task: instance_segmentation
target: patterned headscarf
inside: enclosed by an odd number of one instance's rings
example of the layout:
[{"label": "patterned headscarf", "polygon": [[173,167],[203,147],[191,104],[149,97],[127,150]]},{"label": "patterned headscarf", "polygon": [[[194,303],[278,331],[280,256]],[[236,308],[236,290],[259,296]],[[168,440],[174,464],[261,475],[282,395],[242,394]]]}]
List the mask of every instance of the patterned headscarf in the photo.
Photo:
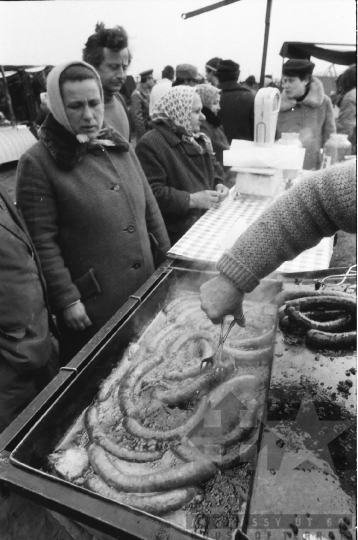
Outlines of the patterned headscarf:
[{"label": "patterned headscarf", "polygon": [[205,83],[206,84],[202,84],[195,86],[196,90],[200,97],[203,105],[203,107],[210,109],[218,95],[220,95],[221,90],[211,84]]},{"label": "patterned headscarf", "polygon": [[[202,153],[206,152],[213,153],[211,142],[209,138],[204,133],[193,133],[190,122],[194,97],[196,93],[196,87],[180,85],[173,88],[155,103],[152,114],[152,121],[155,123],[165,123],[169,128],[180,136],[184,142],[188,142],[197,148],[198,152]],[[194,139],[201,139],[204,143],[204,147],[197,143]]]}]

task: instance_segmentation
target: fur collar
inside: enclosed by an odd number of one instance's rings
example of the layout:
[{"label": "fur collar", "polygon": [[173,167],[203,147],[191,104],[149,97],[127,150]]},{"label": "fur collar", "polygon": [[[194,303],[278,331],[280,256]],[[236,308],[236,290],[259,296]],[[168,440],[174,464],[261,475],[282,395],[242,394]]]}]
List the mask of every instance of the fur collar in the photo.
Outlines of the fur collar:
[{"label": "fur collar", "polygon": [[[313,76],[312,78],[309,91],[307,95],[301,103],[312,108],[317,108],[321,106],[323,102],[324,98],[324,89],[322,84],[320,80]],[[285,111],[294,108],[297,104],[296,100],[288,97],[284,89],[281,95],[281,101],[280,110]]]},{"label": "fur collar", "polygon": [[[72,170],[83,158],[86,154],[96,148],[100,147],[100,144],[80,143],[75,136],[63,127],[60,123],[56,121],[52,114],[49,114],[39,130],[38,134],[40,141],[44,144],[59,167],[64,170]],[[130,145],[119,133],[109,126],[105,126],[97,140],[105,139],[110,140],[114,143],[113,149],[125,152],[129,151]]]}]

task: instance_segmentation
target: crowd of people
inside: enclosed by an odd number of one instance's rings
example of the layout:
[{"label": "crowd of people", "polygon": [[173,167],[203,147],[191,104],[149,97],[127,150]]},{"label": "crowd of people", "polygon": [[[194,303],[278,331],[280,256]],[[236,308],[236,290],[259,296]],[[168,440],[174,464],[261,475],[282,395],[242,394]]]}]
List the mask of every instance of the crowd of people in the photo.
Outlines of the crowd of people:
[{"label": "crowd of people", "polygon": [[[227,170],[223,161],[223,151],[229,148],[233,139],[254,140],[255,78],[240,83],[240,66],[236,61],[213,58],[205,64],[206,80],[199,76],[197,68],[189,63],[164,67],[161,81],[155,84],[152,68],[140,73],[140,81],[128,100],[122,94],[132,57],[126,31],[121,27],[107,28],[100,22],[83,48],[83,58],[54,67],[47,78],[47,93],[37,142],[20,158],[17,173],[17,209],[0,186],[0,256],[3,279],[0,286],[0,433],[66,363],[75,356],[166,258],[166,253],[208,209],[215,207],[228,196]],[[220,276],[202,290],[204,310],[214,322],[226,311],[238,316],[244,292],[252,289],[258,281],[286,256],[291,257],[340,228],[354,232],[353,166],[340,173],[321,171],[271,209],[256,228],[248,231],[219,263]],[[335,123],[330,99],[325,95],[320,81],[312,75],[314,64],[308,60],[288,60],[283,67],[283,88],[277,133],[298,132],[306,154],[304,169],[319,170],[321,150],[328,137],[337,130],[352,137],[356,134],[355,72],[352,66],[340,79],[340,105],[342,114]],[[292,232],[280,242],[286,209],[297,203],[297,221],[290,220]],[[311,217],[307,221],[312,228],[297,234],[304,212]],[[265,87],[275,87],[272,76],[266,74]],[[332,201],[342,201],[333,208]]]}]

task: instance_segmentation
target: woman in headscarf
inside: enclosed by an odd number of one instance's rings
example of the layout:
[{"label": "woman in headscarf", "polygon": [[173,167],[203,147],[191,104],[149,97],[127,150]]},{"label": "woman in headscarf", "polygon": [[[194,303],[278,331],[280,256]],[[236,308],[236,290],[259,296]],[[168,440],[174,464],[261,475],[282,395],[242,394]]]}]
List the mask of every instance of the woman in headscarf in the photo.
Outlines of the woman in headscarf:
[{"label": "woman in headscarf", "polygon": [[57,317],[58,324],[63,340],[61,351],[62,362],[69,361],[89,340],[148,278],[154,271],[155,265],[153,249],[156,245],[157,264],[165,259],[169,243],[160,211],[136,156],[129,144],[119,133],[103,123],[104,114],[103,93],[99,77],[93,67],[84,62],[76,61],[57,66],[49,73],[47,85],[49,114],[39,131],[39,141],[20,158],[17,174],[17,199],[38,252],[48,288],[50,304]]},{"label": "woman in headscarf", "polygon": [[357,74],[356,65],[352,65],[340,75],[337,80],[337,105],[339,108],[339,113],[337,121],[337,133],[347,134],[351,137],[356,128],[357,118]]},{"label": "woman in headscarf", "polygon": [[204,117],[201,112],[202,104],[196,89],[188,86],[179,86],[172,89],[155,104],[152,116],[154,128],[143,136],[135,149],[157,201],[165,222],[171,243],[177,242],[202,215],[208,209],[216,205],[228,195],[228,190],[223,184],[223,178],[217,171],[215,158],[210,139],[199,130]]},{"label": "woman in headscarf", "polygon": [[205,115],[205,120],[201,124],[200,130],[209,137],[212,143],[213,148],[217,160],[223,167],[223,150],[229,150],[230,146],[222,128],[220,119],[218,118],[217,114],[220,109],[220,96],[221,90],[213,85],[207,83],[198,85],[196,89],[201,99],[203,107],[201,112]]}]

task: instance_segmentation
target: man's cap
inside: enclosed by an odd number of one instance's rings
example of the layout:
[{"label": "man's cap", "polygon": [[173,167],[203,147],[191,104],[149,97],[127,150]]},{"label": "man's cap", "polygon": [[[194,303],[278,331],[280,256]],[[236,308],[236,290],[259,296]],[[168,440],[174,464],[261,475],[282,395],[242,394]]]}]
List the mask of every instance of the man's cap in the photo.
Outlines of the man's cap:
[{"label": "man's cap", "polygon": [[181,64],[176,66],[176,78],[185,79],[192,79],[196,80],[196,79],[198,75],[197,67],[194,66],[189,64]]},{"label": "man's cap", "polygon": [[205,68],[214,72],[217,70],[218,63],[222,60],[218,57],[215,57],[211,59],[205,64]]},{"label": "man's cap", "polygon": [[308,60],[302,59],[289,59],[283,66],[282,73],[286,76],[292,77],[296,77],[308,75],[311,75],[315,66],[316,65]]},{"label": "man's cap", "polygon": [[268,78],[272,80],[273,79],[272,75],[268,74],[264,74],[266,75],[263,77]]},{"label": "man's cap", "polygon": [[216,75],[221,83],[227,80],[233,80],[237,79],[240,73],[240,65],[235,62],[231,60],[222,60],[218,63]]},{"label": "man's cap", "polygon": [[139,72],[139,76],[142,78],[145,78],[151,76],[153,73],[153,69],[149,70],[147,70],[140,73]]},{"label": "man's cap", "polygon": [[256,81],[255,76],[251,75],[245,80],[245,83],[250,84],[248,85],[255,84],[256,84]]}]

